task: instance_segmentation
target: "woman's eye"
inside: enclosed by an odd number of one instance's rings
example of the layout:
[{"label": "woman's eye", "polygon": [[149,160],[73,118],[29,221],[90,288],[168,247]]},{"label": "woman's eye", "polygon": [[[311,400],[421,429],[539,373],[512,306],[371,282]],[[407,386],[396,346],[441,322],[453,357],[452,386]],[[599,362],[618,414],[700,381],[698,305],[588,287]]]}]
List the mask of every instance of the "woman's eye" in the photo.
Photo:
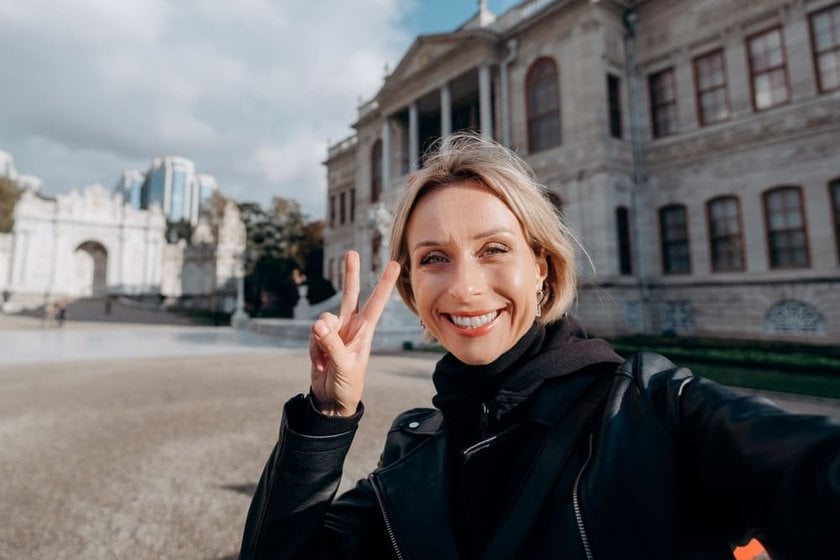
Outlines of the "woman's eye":
[{"label": "woman's eye", "polygon": [[445,262],[445,257],[437,253],[430,253],[423,256],[419,261],[421,265],[434,264]]},{"label": "woman's eye", "polygon": [[486,247],[484,251],[486,255],[494,255],[507,253],[509,251],[508,247],[500,244],[491,244]]}]

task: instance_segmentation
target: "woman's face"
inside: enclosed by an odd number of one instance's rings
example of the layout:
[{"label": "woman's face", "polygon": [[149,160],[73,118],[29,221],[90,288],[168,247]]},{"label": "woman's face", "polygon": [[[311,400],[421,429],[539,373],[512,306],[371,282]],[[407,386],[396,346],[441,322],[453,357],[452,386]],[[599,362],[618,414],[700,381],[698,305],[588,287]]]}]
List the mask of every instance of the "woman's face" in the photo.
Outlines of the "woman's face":
[{"label": "woman's face", "polygon": [[478,182],[466,181],[443,187],[425,195],[414,208],[406,227],[406,241],[411,265],[410,282],[419,316],[430,333],[450,352],[464,363],[475,365],[490,363],[514,345],[535,321],[538,292],[548,272],[545,258],[535,256],[517,219],[504,203]]}]

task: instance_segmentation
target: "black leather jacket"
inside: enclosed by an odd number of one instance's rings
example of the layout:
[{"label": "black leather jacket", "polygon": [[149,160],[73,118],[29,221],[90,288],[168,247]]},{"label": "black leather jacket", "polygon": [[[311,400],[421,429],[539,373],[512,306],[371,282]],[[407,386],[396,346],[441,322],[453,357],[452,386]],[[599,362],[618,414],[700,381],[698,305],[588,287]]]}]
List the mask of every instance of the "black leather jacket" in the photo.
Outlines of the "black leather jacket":
[{"label": "black leather jacket", "polygon": [[[655,354],[640,354],[625,362],[611,378],[608,393],[594,421],[579,424],[575,442],[584,460],[558,476],[573,481],[571,497],[563,484],[553,486],[516,557],[663,560],[732,558],[731,546],[758,536],[774,560],[838,557],[840,545],[840,422],[823,417],[786,414],[766,400],[739,396],[710,381],[696,377]],[[278,442],[266,465],[249,512],[241,549],[241,559],[380,558],[448,560],[459,558],[449,511],[448,474],[441,414],[432,408],[402,413],[390,429],[379,469],[339,498],[334,498],[354,430],[330,437],[314,437],[292,431],[284,413]],[[552,515],[570,504],[574,507],[574,526],[556,526],[569,516]]]}]

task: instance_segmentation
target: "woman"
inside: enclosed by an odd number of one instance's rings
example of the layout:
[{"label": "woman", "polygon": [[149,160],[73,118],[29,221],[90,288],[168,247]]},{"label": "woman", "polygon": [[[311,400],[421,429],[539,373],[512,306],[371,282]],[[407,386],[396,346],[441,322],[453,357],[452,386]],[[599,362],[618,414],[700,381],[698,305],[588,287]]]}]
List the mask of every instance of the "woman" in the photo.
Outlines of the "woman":
[{"label": "woman", "polygon": [[[775,560],[840,551],[840,424],[826,418],[788,415],[763,400],[740,397],[655,355],[638,355],[625,362],[603,341],[586,338],[566,314],[576,294],[573,240],[524,162],[505,148],[470,134],[448,137],[414,177],[396,213],[392,235],[392,258],[367,303],[359,310],[359,257],[352,251],[345,257],[346,279],[339,316],[324,314],[314,323],[310,342],[311,392],[286,403],[278,441],[260,480],[246,523],[241,558],[435,558],[689,559],[731,558],[732,545],[759,536]],[[362,412],[362,389],[374,329],[394,285],[429,333],[448,351],[434,370],[435,408],[407,411],[394,421],[377,471],[335,500],[343,462]]]}]

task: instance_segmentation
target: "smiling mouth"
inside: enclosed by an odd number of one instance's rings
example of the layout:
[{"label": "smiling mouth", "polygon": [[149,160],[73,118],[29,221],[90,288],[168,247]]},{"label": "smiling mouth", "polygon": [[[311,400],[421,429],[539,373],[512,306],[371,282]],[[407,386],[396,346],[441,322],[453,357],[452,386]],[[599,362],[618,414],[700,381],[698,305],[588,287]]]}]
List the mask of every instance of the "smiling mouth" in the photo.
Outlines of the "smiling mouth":
[{"label": "smiling mouth", "polygon": [[448,315],[449,320],[456,326],[463,329],[473,329],[481,327],[493,321],[499,316],[500,312],[498,310],[479,315],[471,316]]}]

